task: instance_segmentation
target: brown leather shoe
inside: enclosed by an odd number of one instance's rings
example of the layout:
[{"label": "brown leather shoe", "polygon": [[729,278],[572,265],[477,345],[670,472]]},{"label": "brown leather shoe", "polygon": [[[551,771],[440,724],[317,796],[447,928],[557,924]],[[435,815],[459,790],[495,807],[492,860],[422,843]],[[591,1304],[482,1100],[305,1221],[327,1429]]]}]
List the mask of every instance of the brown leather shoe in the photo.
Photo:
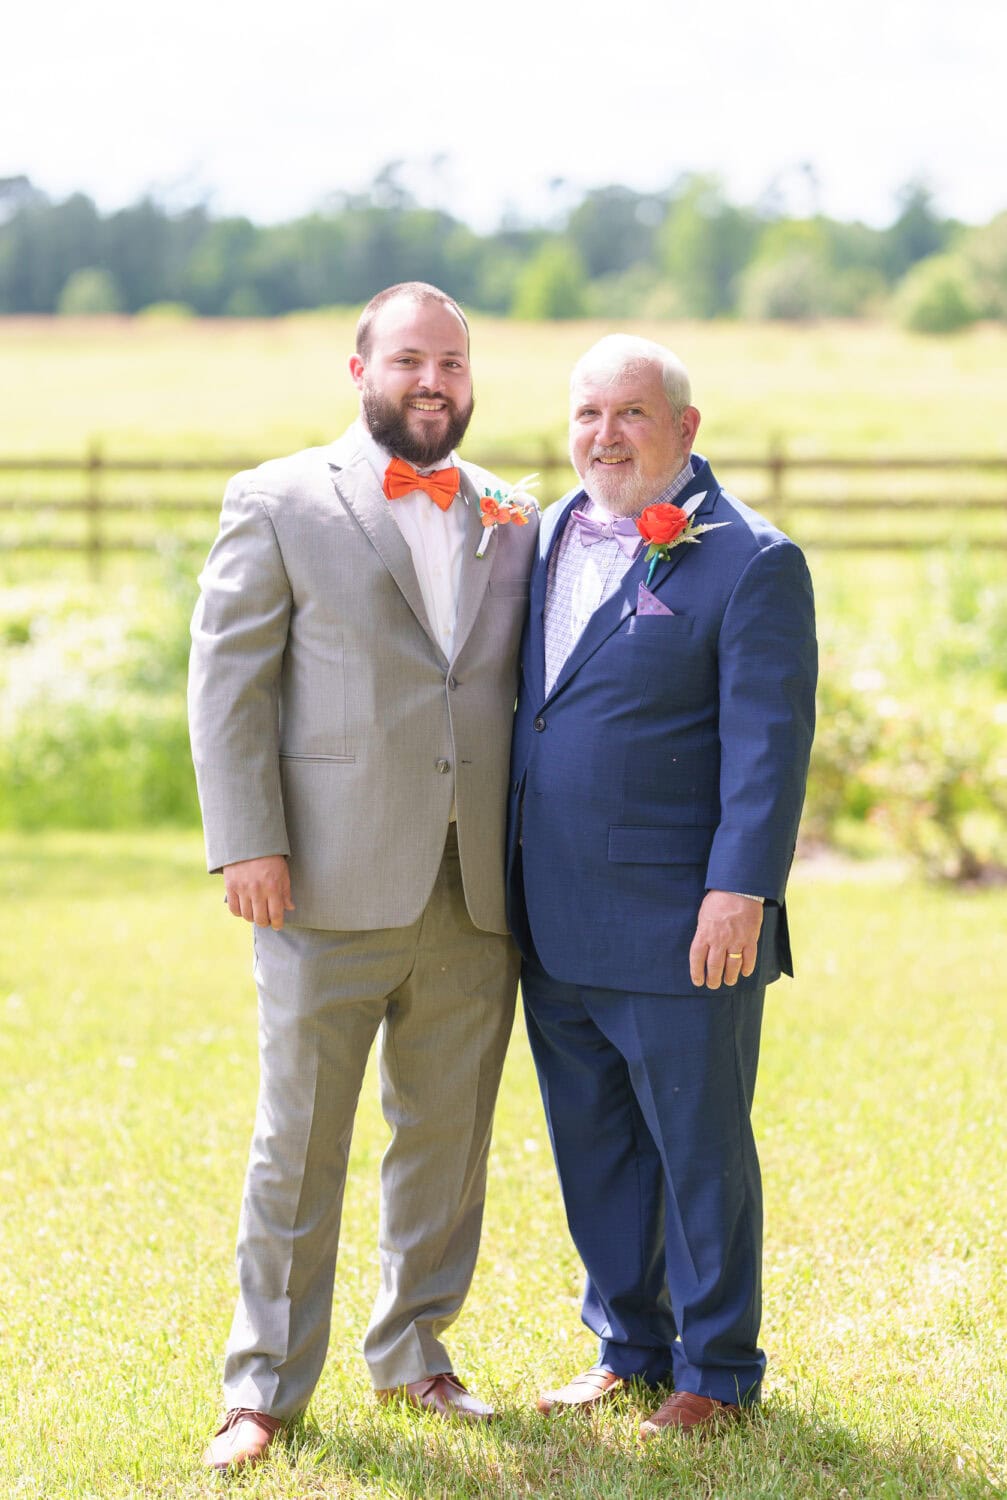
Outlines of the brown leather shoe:
[{"label": "brown leather shoe", "polygon": [[614,1397],[627,1383],[623,1378],[612,1372],[598,1367],[593,1367],[587,1371],[575,1377],[561,1389],[543,1392],[536,1403],[538,1412],[548,1415],[556,1408],[575,1408],[585,1411]]},{"label": "brown leather shoe", "polygon": [[377,1399],[385,1405],[398,1400],[444,1417],[456,1417],[471,1421],[489,1421],[495,1416],[493,1409],[470,1394],[460,1380],[452,1373],[440,1373],[395,1388],[375,1391]]},{"label": "brown leather shoe", "polygon": [[703,1433],[716,1426],[738,1419],[742,1409],[736,1404],[724,1402],[685,1391],[677,1391],[667,1398],[657,1410],[640,1425],[639,1437],[646,1442],[667,1428],[674,1428],[683,1433]]},{"label": "brown leather shoe", "polygon": [[214,1435],[203,1454],[203,1466],[221,1471],[257,1463],[262,1460],[275,1437],[284,1425],[281,1420],[259,1411],[238,1408],[229,1410],[222,1424]]}]

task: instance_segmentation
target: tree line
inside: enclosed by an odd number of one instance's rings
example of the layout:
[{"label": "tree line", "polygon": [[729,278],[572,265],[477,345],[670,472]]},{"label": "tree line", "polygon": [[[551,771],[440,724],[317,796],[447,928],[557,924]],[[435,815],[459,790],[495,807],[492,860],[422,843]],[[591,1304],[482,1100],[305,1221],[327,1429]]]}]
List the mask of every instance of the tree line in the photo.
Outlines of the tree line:
[{"label": "tree line", "polygon": [[149,198],[105,215],[81,192],[55,202],[24,177],[0,179],[0,315],[137,313],[154,307],[205,316],[271,316],[332,305],[357,306],[382,287],[406,279],[431,280],[473,309],[516,318],[655,317],[806,319],[894,315],[909,327],[931,332],[950,331],[980,319],[1007,320],[1007,211],[982,226],[969,226],[941,214],[925,183],[909,183],[899,195],[892,223],[882,229],[816,214],[795,218],[769,203],[746,207],[730,202],[716,177],[689,173],[662,192],[644,193],[616,184],[591,189],[555,224],[504,223],[483,235],[441,209],[425,207],[403,186],[393,163],[361,194],[336,193],[324,208],[280,225],[257,225],[247,218],[214,216],[204,204],[173,210]]}]

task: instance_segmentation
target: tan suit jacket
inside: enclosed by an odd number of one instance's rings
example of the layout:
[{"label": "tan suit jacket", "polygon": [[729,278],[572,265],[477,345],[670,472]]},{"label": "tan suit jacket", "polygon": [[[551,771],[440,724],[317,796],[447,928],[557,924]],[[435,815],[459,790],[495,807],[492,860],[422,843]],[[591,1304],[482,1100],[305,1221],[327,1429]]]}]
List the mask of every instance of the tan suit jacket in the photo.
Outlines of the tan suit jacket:
[{"label": "tan suit jacket", "polygon": [[305,927],[352,930],[406,926],[422,912],[436,881],[453,800],[466,902],[474,924],[487,931],[506,932],[503,873],[506,793],[519,646],[538,522],[498,527],[482,560],[475,556],[482,534],[478,498],[500,481],[474,464],[461,465],[467,529],[453,655],[446,659],[427,620],[412,557],[352,428],[343,438],[237,475],[226,489],[219,533],[200,578],[201,594],[193,619],[189,694],[191,739],[211,871],[246,858],[279,853],[289,857],[295,911],[287,920]]}]

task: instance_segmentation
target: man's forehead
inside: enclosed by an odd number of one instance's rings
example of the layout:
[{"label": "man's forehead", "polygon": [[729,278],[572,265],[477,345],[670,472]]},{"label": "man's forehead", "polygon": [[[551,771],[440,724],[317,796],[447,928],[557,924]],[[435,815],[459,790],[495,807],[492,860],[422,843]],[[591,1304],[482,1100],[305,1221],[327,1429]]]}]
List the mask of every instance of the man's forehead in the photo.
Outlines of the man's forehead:
[{"label": "man's forehead", "polygon": [[577,377],[571,388],[571,402],[576,406],[595,401],[601,401],[621,403],[636,400],[652,400],[660,393],[661,385],[659,373],[653,365],[622,370],[613,374],[606,372],[585,372]]},{"label": "man's forehead", "polygon": [[404,296],[386,303],[379,311],[374,321],[374,336],[382,341],[396,344],[402,352],[419,352],[434,343],[446,353],[466,354],[467,346],[464,325],[456,312],[448,304],[432,301],[423,303]]}]

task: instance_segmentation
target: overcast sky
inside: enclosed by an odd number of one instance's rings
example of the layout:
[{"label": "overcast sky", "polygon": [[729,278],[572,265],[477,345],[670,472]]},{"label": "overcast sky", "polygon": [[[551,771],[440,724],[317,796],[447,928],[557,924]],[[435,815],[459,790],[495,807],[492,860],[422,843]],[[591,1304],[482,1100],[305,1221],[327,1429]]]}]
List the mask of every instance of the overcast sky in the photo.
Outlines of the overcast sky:
[{"label": "overcast sky", "polygon": [[338,190],[361,190],[388,159],[404,159],[417,194],[486,230],[508,209],[534,219],[558,212],[587,188],[617,181],[642,190],[661,189],[687,171],[717,171],[735,202],[755,202],[776,178],[784,185],[792,212],[813,209],[883,225],[893,217],[897,189],[910,178],[924,177],[944,212],[979,223],[1007,206],[1004,88],[1007,12],[1005,0],[859,0],[697,0],[687,8],[669,0],[506,0],[498,7],[473,0],[439,0],[438,4],[230,0],[88,0],[20,0],[0,28],[0,177],[24,172],[53,197],[84,189],[107,211],[149,191],[178,206],[205,198],[216,212],[242,212],[263,223],[304,213]]}]

